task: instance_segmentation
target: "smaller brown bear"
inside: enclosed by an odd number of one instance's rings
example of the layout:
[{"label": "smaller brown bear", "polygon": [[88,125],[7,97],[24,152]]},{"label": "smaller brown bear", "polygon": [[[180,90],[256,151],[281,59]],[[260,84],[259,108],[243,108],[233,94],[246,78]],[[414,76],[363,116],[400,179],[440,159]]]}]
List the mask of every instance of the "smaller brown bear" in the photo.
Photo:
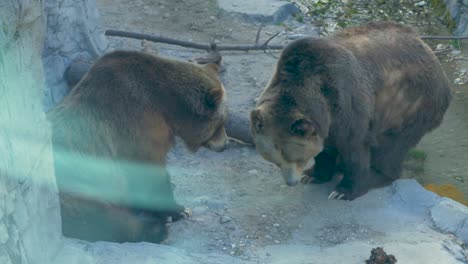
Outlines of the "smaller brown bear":
[{"label": "smaller brown bear", "polygon": [[308,162],[316,162],[311,170],[307,170],[304,182],[319,183],[329,181],[336,172],[343,173],[341,180],[329,197],[351,200],[364,194],[370,189],[387,185],[400,177],[404,158],[410,148],[414,147],[424,135],[440,125],[451,100],[451,92],[447,78],[437,58],[428,45],[424,43],[413,29],[394,22],[380,22],[349,28],[325,38],[305,38],[294,41],[285,47],[279,59],[274,75],[258,100],[256,107],[251,113],[251,130],[257,150],[266,159],[278,165],[287,184],[294,185],[298,183],[303,170]]},{"label": "smaller brown bear", "polygon": [[175,202],[168,172],[165,167],[166,155],[173,145],[175,136],[180,137],[191,151],[204,147],[216,151],[223,151],[229,143],[224,126],[227,114],[224,88],[218,77],[219,64],[211,63],[202,66],[134,51],[114,51],[98,59],[65,99],[47,114],[52,126],[52,137],[56,175],[60,198],[63,233],[68,236],[92,241],[101,240],[124,242],[148,241],[158,243],[167,237],[166,219],[170,216],[174,222],[186,214],[188,210]]}]

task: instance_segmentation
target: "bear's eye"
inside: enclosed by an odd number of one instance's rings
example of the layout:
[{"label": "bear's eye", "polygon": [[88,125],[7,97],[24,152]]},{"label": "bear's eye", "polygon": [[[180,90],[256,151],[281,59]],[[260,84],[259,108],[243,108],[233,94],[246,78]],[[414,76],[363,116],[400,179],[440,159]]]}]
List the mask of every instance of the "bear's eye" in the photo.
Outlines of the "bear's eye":
[{"label": "bear's eye", "polygon": [[256,133],[260,133],[261,132],[263,128],[263,124],[260,122],[256,122],[255,125],[255,131]]}]

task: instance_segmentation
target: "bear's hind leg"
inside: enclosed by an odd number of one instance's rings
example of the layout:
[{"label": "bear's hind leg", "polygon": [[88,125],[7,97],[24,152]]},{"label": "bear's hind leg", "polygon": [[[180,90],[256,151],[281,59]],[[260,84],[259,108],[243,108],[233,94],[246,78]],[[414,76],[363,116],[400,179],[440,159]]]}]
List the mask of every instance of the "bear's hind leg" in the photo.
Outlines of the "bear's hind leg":
[{"label": "bear's hind leg", "polygon": [[375,173],[382,175],[376,179],[373,180],[375,187],[381,187],[386,185],[399,178],[400,178],[402,171],[402,165],[407,154],[410,149],[416,146],[425,133],[416,127],[414,128],[410,127],[398,133],[387,133],[379,137],[377,145],[371,149],[371,166]]}]

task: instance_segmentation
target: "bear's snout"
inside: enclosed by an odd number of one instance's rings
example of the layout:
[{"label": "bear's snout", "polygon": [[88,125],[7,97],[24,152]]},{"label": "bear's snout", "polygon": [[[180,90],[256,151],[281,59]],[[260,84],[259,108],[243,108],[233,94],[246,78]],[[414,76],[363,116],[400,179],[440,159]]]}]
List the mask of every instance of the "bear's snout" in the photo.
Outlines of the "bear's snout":
[{"label": "bear's snout", "polygon": [[285,181],[288,186],[294,186],[298,184],[299,182],[299,181],[296,164],[290,164],[290,166],[281,167],[281,169],[282,175]]},{"label": "bear's snout", "polygon": [[221,152],[225,150],[229,145],[229,139],[226,132],[224,127],[222,127],[222,128],[218,130],[212,138],[207,142],[206,141],[205,147],[213,151],[217,152]]}]

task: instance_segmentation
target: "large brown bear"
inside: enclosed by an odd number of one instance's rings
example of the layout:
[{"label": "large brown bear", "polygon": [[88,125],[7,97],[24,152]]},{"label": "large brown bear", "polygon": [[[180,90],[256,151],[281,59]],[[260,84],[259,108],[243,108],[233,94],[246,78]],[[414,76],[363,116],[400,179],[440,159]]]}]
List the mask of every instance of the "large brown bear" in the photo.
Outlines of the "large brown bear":
[{"label": "large brown bear", "polygon": [[99,58],[65,99],[47,114],[52,126],[55,169],[61,205],[63,235],[92,241],[101,240],[124,242],[146,241],[159,242],[167,237],[166,223],[169,217],[176,221],[187,213],[186,209],[175,202],[168,172],[165,167],[167,153],[173,145],[175,136],[180,137],[192,152],[203,146],[215,151],[223,151],[229,143],[224,127],[227,113],[224,88],[218,77],[218,64],[211,63],[201,66],[134,51],[114,51]]},{"label": "large brown bear", "polygon": [[382,22],[349,28],[323,39],[305,38],[294,41],[284,48],[277,64],[274,75],[261,95],[255,109],[251,113],[251,129],[258,152],[266,159],[278,165],[288,185],[296,185],[304,167],[309,160],[316,164],[307,172],[303,182],[326,182],[338,171],[343,173],[343,178],[329,197],[351,200],[364,194],[371,188],[383,186],[400,177],[403,160],[409,149],[417,144],[424,135],[440,125],[451,100],[451,93],[448,81],[438,60],[432,51],[411,28],[392,22]]}]

